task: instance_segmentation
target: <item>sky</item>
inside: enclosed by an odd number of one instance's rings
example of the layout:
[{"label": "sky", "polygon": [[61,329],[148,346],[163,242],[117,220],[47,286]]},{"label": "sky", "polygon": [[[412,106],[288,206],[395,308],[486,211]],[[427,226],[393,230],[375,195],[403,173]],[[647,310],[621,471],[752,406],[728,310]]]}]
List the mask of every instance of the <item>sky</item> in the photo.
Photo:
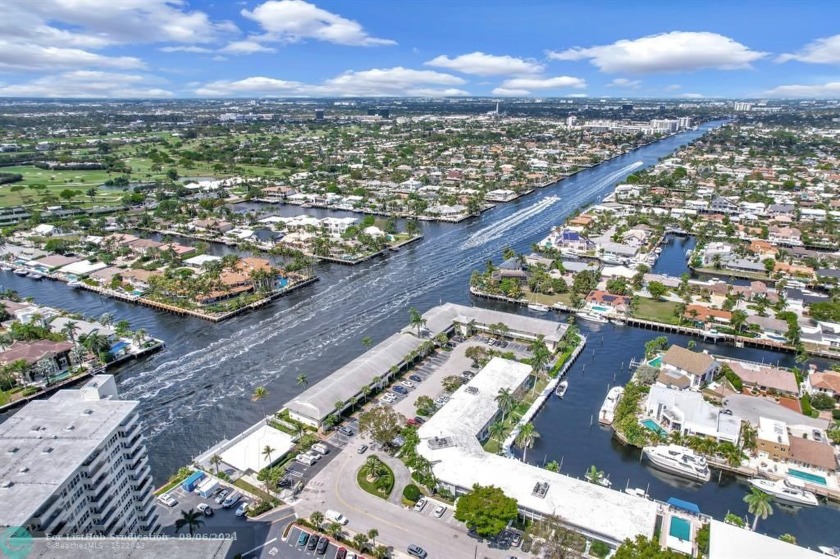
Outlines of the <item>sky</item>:
[{"label": "sky", "polygon": [[840,1],[726,1],[419,0],[0,0],[0,97],[153,98],[314,97],[409,96],[416,97],[485,96],[497,97],[734,98],[840,98]]}]

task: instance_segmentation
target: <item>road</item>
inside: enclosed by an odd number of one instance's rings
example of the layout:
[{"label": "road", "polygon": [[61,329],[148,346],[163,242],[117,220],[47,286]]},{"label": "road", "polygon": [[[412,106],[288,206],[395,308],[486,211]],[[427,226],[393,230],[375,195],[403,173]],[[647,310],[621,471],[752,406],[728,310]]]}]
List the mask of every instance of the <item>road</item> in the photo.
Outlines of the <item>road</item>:
[{"label": "road", "polygon": [[[441,519],[433,518],[432,512],[439,503],[431,500],[421,513],[373,496],[363,491],[355,481],[357,472],[369,454],[361,455],[355,452],[342,452],[311,481],[300,495],[300,500],[294,504],[296,513],[302,517],[308,517],[313,511],[337,510],[350,519],[346,529],[353,532],[366,532],[373,527],[379,531],[378,541],[391,547],[393,557],[407,557],[405,550],[412,543],[422,546],[429,554],[429,559],[447,558],[458,559],[470,559],[476,557],[495,559],[503,559],[522,554],[513,549],[507,551],[492,549],[468,536],[466,528],[454,519],[451,505]],[[394,491],[401,492],[402,488],[395,484]]]}]

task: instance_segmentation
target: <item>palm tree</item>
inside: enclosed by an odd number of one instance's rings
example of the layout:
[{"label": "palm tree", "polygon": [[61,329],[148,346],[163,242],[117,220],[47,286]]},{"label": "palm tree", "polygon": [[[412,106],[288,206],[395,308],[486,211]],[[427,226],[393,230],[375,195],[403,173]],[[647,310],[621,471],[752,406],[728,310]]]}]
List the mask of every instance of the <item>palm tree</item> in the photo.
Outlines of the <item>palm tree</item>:
[{"label": "palm tree", "polygon": [[540,436],[532,423],[527,423],[522,426],[516,440],[517,444],[523,449],[523,461],[527,461],[527,451],[529,448],[533,448],[534,443]]},{"label": "palm tree", "polygon": [[77,323],[71,320],[67,322],[61,330],[61,333],[64,334],[75,347],[77,342],[75,335],[78,329]]},{"label": "palm tree", "polygon": [[324,514],[318,511],[315,511],[310,514],[309,520],[316,528],[320,527],[320,526],[324,519]]},{"label": "palm tree", "polygon": [[296,381],[297,385],[302,386],[305,390],[308,385],[308,380],[306,375],[302,373],[297,376]]},{"label": "palm tree", "polygon": [[560,467],[559,463],[555,460],[550,461],[547,465],[546,463],[545,469],[552,472],[557,473],[560,471]]},{"label": "palm tree", "polygon": [[110,343],[107,337],[96,333],[92,333],[91,334],[84,336],[84,339],[80,338],[81,343],[87,350],[98,358],[110,349]]},{"label": "palm tree", "polygon": [[740,310],[734,310],[730,320],[731,326],[737,331],[735,332],[740,333],[748,317],[744,311]]},{"label": "palm tree", "polygon": [[266,459],[269,464],[271,463],[271,455],[275,450],[270,445],[266,445],[263,449],[262,452],[262,456]]},{"label": "palm tree", "polygon": [[[259,402],[265,398],[268,393],[267,389],[263,386],[258,386],[254,391],[250,399],[254,402]],[[261,404],[261,408],[263,412],[263,418],[266,415],[263,407]]]},{"label": "palm tree", "polygon": [[533,373],[535,377],[535,381],[531,391],[536,389],[537,382],[542,375],[545,367],[551,358],[551,354],[544,342],[543,336],[539,335],[531,344],[529,348],[532,354],[531,360],[530,360]]},{"label": "palm tree", "polygon": [[147,340],[147,332],[141,328],[137,330],[132,334],[132,342],[139,347],[142,347],[143,343]]},{"label": "palm tree", "polygon": [[754,487],[753,486],[750,493],[742,499],[748,504],[748,512],[754,515],[752,530],[755,531],[759,517],[765,519],[774,513],[771,504],[772,496]]},{"label": "palm tree", "polygon": [[181,519],[177,519],[175,523],[176,533],[180,531],[184,526],[188,527],[191,537],[194,533],[194,530],[203,526],[202,513],[191,508],[189,511],[181,510]]},{"label": "palm tree", "polygon": [[596,465],[591,465],[585,474],[585,478],[592,483],[599,484],[604,477],[604,472],[597,469]]},{"label": "palm tree", "polygon": [[497,402],[502,413],[502,422],[504,422],[507,413],[513,408],[514,402],[514,397],[510,389],[506,388],[503,388],[499,390],[495,400]]},{"label": "palm tree", "polygon": [[361,341],[363,345],[364,345],[366,349],[370,349],[372,347],[373,343],[373,339],[369,336],[364,336]]},{"label": "palm tree", "polygon": [[369,530],[368,529],[367,536],[372,542],[372,544],[375,548],[376,544],[376,537],[378,537],[379,533],[377,529],[373,528]]},{"label": "palm tree", "polygon": [[222,461],[222,458],[217,454],[215,454],[210,458],[209,463],[214,467],[216,475],[218,476],[219,470],[219,465]]},{"label": "palm tree", "polygon": [[488,431],[491,438],[500,442],[502,442],[504,438],[507,433],[507,428],[502,421],[496,421],[489,426]]},{"label": "palm tree", "polygon": [[417,309],[412,306],[409,310],[409,323],[411,327],[416,328],[417,332],[417,336],[420,337],[420,333],[422,329],[426,326],[426,321]]},{"label": "palm tree", "polygon": [[130,332],[130,325],[129,321],[125,320],[119,320],[114,326],[115,334],[119,337],[123,337],[127,336]]},{"label": "palm tree", "polygon": [[113,314],[107,312],[102,314],[98,320],[99,323],[106,328],[113,324],[114,318]]}]

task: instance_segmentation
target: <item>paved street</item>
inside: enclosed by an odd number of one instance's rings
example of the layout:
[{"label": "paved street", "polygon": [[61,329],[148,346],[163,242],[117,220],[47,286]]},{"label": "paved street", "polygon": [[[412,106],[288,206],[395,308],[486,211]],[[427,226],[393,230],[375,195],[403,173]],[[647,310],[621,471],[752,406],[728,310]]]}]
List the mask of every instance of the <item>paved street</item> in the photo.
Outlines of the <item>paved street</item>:
[{"label": "paved street", "polygon": [[[300,501],[293,506],[300,517],[307,517],[314,511],[337,510],[350,519],[346,529],[353,532],[364,532],[375,527],[380,534],[377,539],[392,548],[394,557],[406,557],[406,548],[412,542],[428,550],[430,559],[487,557],[493,559],[506,559],[512,556],[523,556],[516,550],[504,551],[490,548],[469,537],[465,527],[453,517],[452,506],[439,520],[433,517],[432,512],[438,503],[430,501],[422,512],[417,512],[367,494],[355,482],[356,474],[368,454],[360,455],[355,452],[342,452],[308,484],[307,488],[300,494]],[[401,492],[402,488],[395,484],[394,491]]]}]

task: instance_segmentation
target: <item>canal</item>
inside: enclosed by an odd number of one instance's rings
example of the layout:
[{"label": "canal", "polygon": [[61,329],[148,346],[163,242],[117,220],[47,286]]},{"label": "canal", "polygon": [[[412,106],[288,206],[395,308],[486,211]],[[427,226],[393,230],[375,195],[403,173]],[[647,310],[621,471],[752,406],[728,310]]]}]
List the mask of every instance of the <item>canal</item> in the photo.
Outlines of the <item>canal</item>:
[{"label": "canal", "polygon": [[[249,398],[257,386],[265,386],[269,393],[263,403],[267,409],[276,409],[302,390],[295,382],[299,373],[307,375],[310,386],[365,351],[361,340],[368,335],[377,343],[406,325],[410,306],[423,311],[444,301],[488,306],[522,314],[528,310],[470,298],[467,287],[470,272],[499,257],[507,245],[523,253],[574,210],[606,196],[618,182],[634,171],[651,165],[720,123],[708,123],[701,128],[648,145],[460,224],[423,223],[424,241],[354,267],[320,264],[315,268],[322,281],[258,310],[219,324],[157,312],[49,281],[38,282],[3,273],[1,284],[41,303],[97,317],[106,311],[168,342],[167,350],[122,369],[118,378],[123,398],[140,400],[153,472],[158,484],[191,458],[223,438],[229,438],[259,420],[261,407]],[[593,339],[592,346],[571,371],[569,392],[563,401],[552,401],[537,418],[537,429],[542,435],[533,459],[564,460],[563,471],[579,477],[591,463],[608,472],[617,485],[647,486],[656,497],[680,496],[697,503],[703,511],[720,517],[728,510],[744,514],[743,488],[727,478],[699,489],[662,481],[640,464],[634,452],[615,446],[608,433],[589,427],[589,416],[597,413],[609,383],[625,381],[629,372],[620,369],[620,361],[639,355],[653,332],[594,325],[604,337],[603,346],[589,323],[581,326]],[[823,507],[793,515],[789,526],[784,524],[789,515],[778,512],[759,526],[773,533],[792,532],[806,545],[826,544],[822,536],[840,520],[837,510]],[[329,215],[322,210],[265,206],[266,213]],[[766,354],[769,362],[785,357],[780,354]],[[747,351],[755,359],[761,352]]]}]

